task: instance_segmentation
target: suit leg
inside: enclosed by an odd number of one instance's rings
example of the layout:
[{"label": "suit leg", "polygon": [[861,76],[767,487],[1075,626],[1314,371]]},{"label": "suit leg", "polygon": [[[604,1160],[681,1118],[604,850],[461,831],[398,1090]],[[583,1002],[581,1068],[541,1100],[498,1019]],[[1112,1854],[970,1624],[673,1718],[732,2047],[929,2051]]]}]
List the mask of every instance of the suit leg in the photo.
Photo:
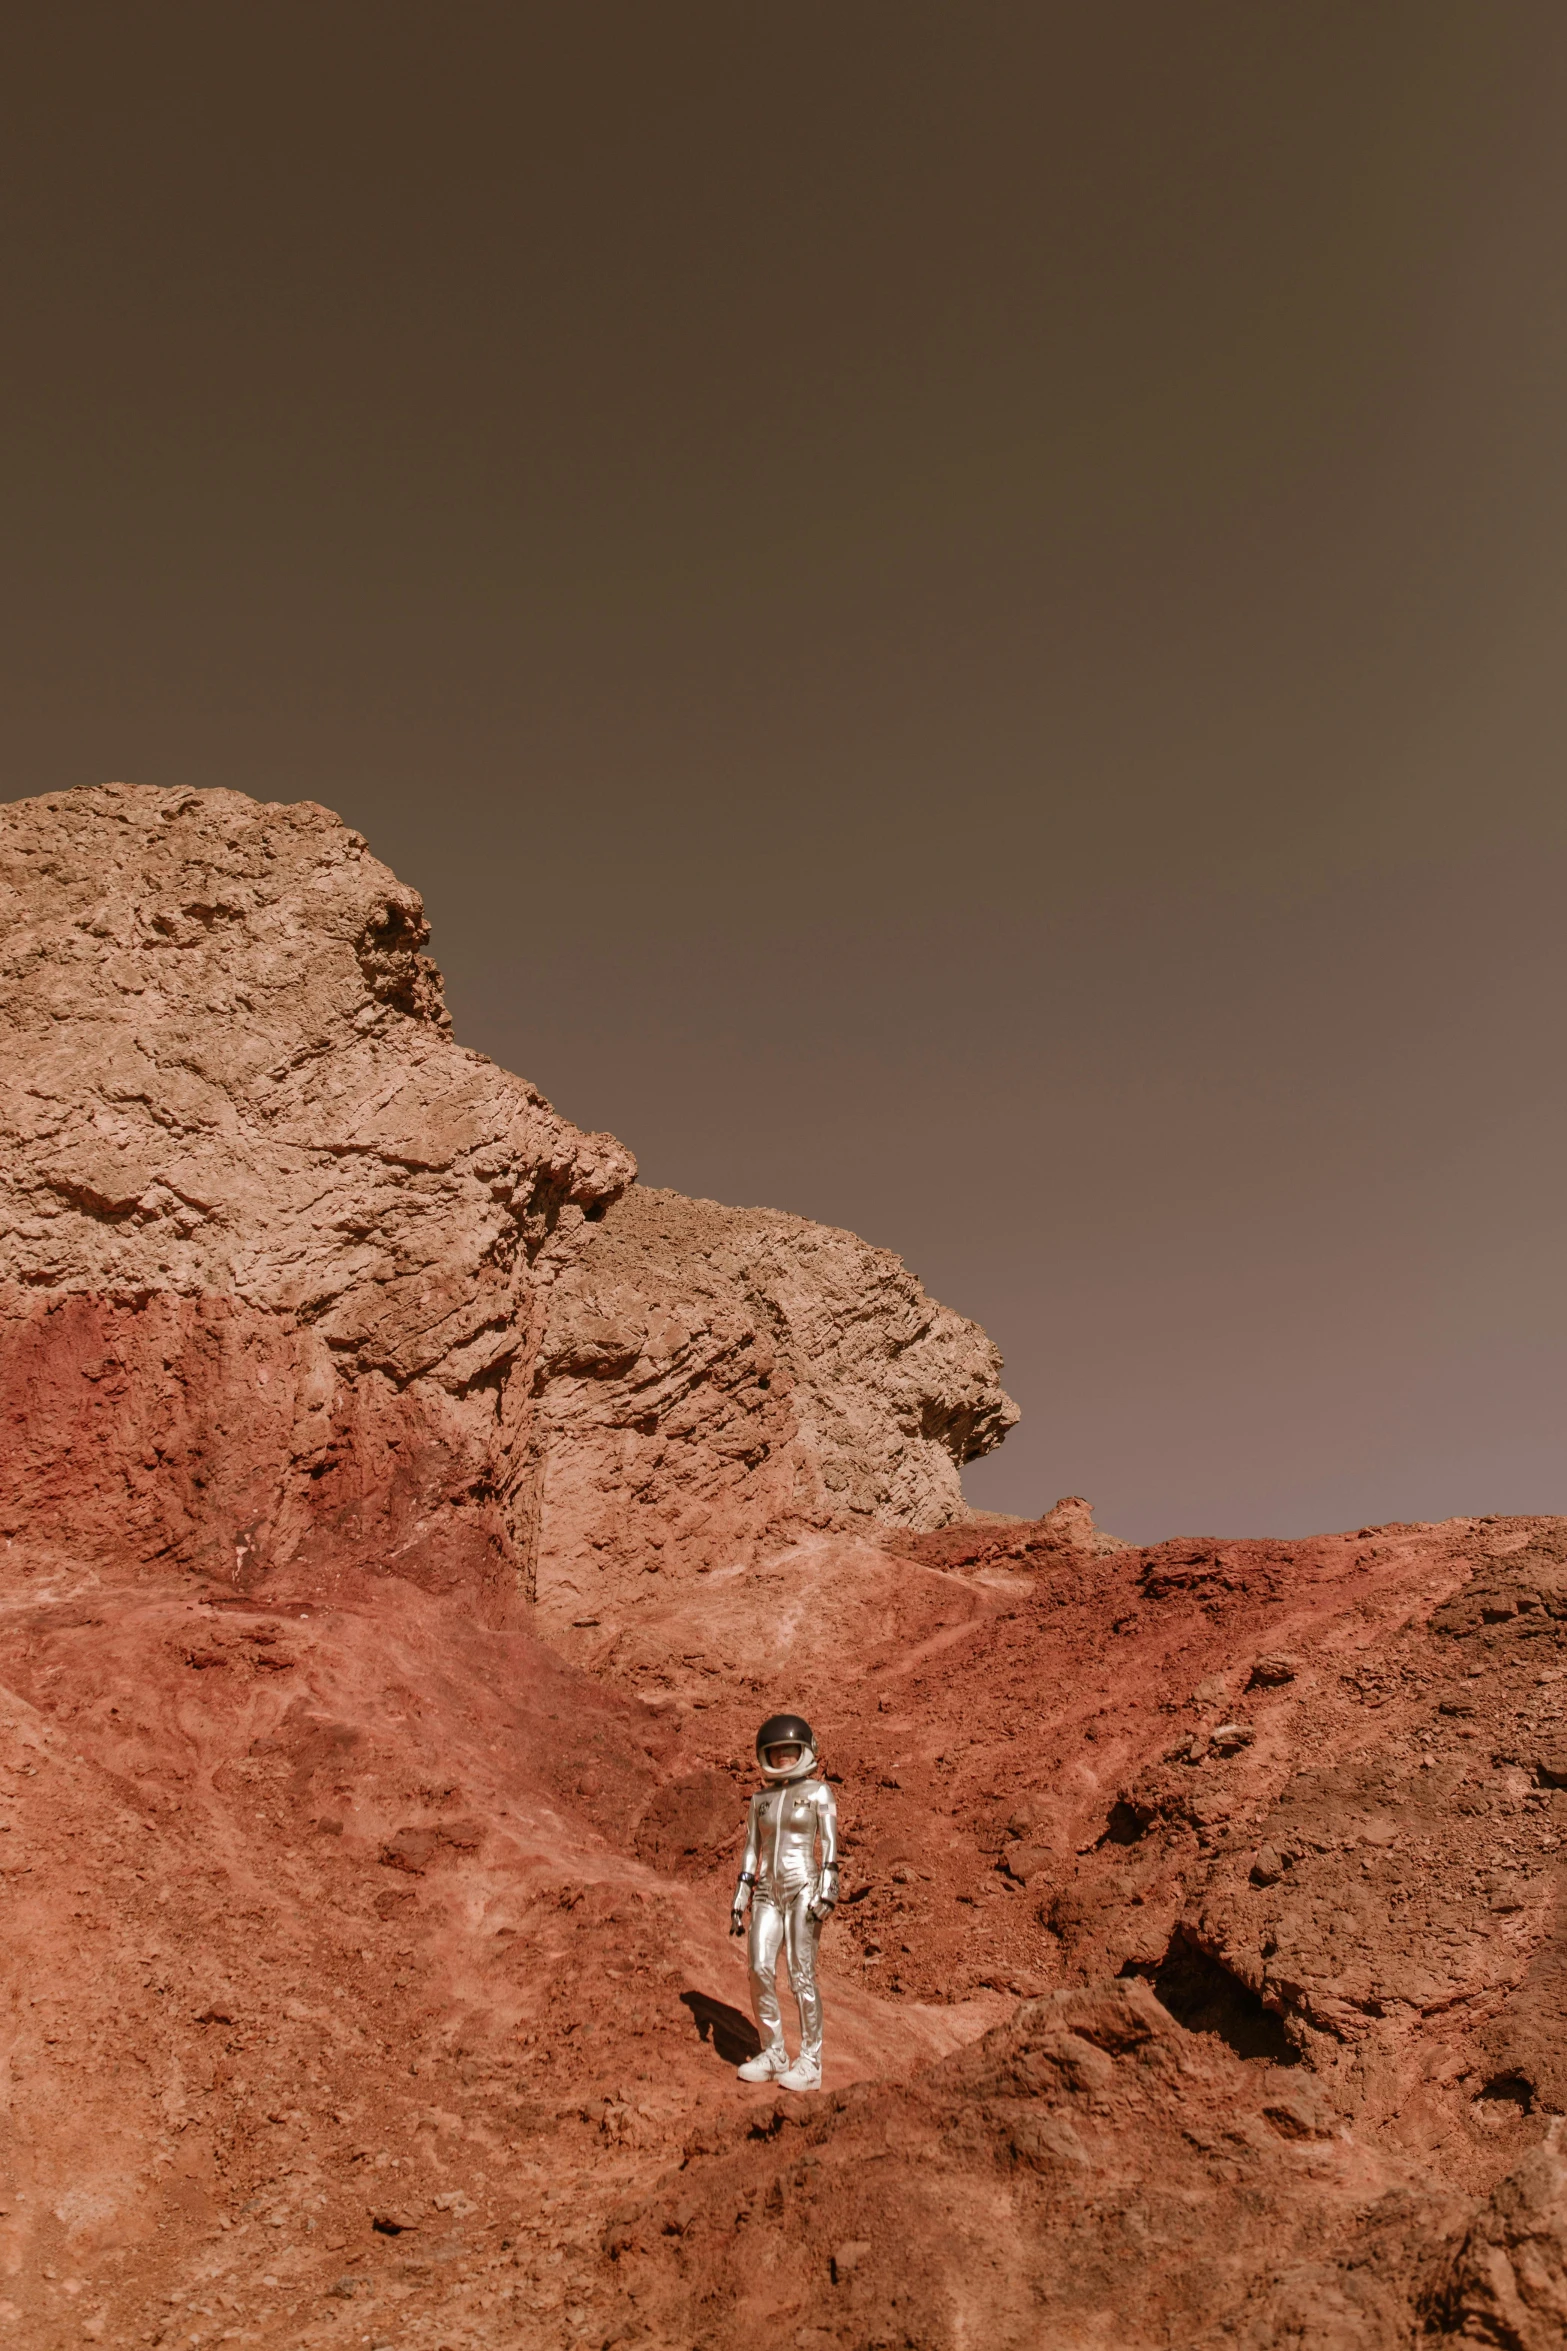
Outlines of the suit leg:
[{"label": "suit leg", "polygon": [[793,1896],[784,1917],[784,1945],[790,1983],[798,2005],[801,2025],[801,2058],[820,2062],[823,2036],[823,2014],[817,1967],[819,1924],[807,1915],[814,1890],[809,1886]]},{"label": "suit leg", "polygon": [[765,2051],[785,2048],[777,1984],[777,1965],[785,1935],[785,1917],[772,1900],[756,1894],[752,1900],[748,1921],[748,1958],[753,2009]]}]

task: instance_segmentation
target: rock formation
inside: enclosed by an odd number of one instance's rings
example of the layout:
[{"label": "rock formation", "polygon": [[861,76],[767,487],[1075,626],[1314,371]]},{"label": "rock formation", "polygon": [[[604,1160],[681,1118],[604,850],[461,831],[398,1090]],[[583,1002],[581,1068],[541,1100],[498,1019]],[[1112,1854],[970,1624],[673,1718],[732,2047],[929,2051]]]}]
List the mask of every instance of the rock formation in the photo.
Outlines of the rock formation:
[{"label": "rock formation", "polygon": [[639,1186],[610,1208],[587,1249],[554,1282],[540,1366],[545,1477],[538,1591],[547,1623],[622,1604],[649,1571],[677,1575],[749,1561],[782,1533],[883,1522],[923,1530],[966,1518],[959,1467],[997,1445],[1018,1414],[998,1386],[1000,1358],[981,1330],[929,1300],[899,1259],[846,1233],[769,1210],[739,1210]]},{"label": "rock formation", "polygon": [[0,962],[0,1520],[11,1537],[77,1558],[167,1560],[238,1592],[282,1571],[341,1581],[369,1572],[482,1590],[491,1609],[535,1588],[542,1457],[550,1456],[546,1586],[579,1610],[587,1582],[700,1555],[704,1539],[744,1558],[799,1525],[873,1516],[919,1528],[962,1513],[957,1463],[998,1440],[1012,1417],[984,1334],[931,1304],[893,1257],[796,1219],[635,1194],[588,1243],[635,1173],[622,1145],[571,1127],[533,1088],[452,1041],[421,905],[338,819],[316,806],[110,784],[0,810],[5,936]]},{"label": "rock formation", "polygon": [[0,969],[0,1423],[6,1431],[0,1498],[6,1533],[80,1559],[169,1559],[239,1591],[294,1563],[333,1579],[380,1568],[433,1584],[468,1581],[498,1602],[531,1569],[535,1492],[532,1383],[540,1281],[633,1176],[630,1156],[610,1138],[580,1134],[527,1085],[452,1042],[421,906],[335,817],[314,805],[260,805],[240,795],[111,786],[16,804],[0,811],[0,879],[7,905]]}]

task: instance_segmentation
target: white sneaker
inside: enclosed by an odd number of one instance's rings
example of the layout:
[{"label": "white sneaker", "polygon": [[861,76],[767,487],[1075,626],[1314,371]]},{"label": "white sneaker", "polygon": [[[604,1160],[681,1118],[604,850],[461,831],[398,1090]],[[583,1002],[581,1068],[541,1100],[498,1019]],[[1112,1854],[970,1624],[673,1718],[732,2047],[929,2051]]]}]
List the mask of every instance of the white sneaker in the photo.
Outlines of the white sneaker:
[{"label": "white sneaker", "polygon": [[737,2078],[747,2082],[760,2082],[785,2077],[789,2062],[786,2050],[780,2047],[763,2048],[756,2056],[737,2068]]},{"label": "white sneaker", "polygon": [[788,2069],[779,2075],[779,2087],[793,2091],[813,2090],[820,2087],[822,2076],[820,2059],[802,2054]]}]

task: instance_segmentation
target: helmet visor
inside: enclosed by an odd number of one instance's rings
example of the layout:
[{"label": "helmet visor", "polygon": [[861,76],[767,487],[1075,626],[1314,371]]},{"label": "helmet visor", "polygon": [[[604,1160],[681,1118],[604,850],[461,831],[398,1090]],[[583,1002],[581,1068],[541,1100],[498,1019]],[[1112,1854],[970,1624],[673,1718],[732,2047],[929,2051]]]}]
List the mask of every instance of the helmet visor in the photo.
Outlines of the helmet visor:
[{"label": "helmet visor", "polygon": [[811,1726],[797,1713],[780,1713],[767,1718],[758,1731],[756,1745],[758,1763],[765,1780],[775,1784],[807,1776],[816,1768],[817,1744]]}]

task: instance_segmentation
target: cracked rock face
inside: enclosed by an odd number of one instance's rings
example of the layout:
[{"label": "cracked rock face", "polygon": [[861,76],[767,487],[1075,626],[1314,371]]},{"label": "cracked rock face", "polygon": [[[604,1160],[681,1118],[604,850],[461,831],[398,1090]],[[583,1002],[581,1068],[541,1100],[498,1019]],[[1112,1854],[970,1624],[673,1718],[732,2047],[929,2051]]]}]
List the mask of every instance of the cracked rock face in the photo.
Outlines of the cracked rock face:
[{"label": "cracked rock face", "polygon": [[638,1187],[612,1205],[587,1251],[555,1280],[540,1365],[546,1473],[537,1593],[548,1620],[633,1594],[648,1571],[679,1576],[746,1564],[779,1532],[882,1522],[923,1531],[966,1517],[960,1466],[997,1446],[1018,1414],[999,1386],[1000,1357],[981,1329],[930,1300],[900,1260],[849,1233],[769,1210],[735,1208]]},{"label": "cracked rock face", "polygon": [[[1015,1418],[985,1334],[929,1301],[896,1257],[799,1218],[631,1191],[635,1162],[616,1140],[572,1127],[528,1084],[453,1041],[421,903],[326,809],[113,783],[0,809],[0,1429],[0,1533],[79,1561],[167,1559],[242,1594],[276,1574],[309,1575],[312,1589],[387,1569],[430,1587],[473,1586],[502,1608],[521,1591],[578,1612],[648,1569],[744,1559],[809,1525],[939,1526],[963,1513],[958,1466],[996,1443]],[[538,1560],[540,1490],[549,1496],[545,1550]]]},{"label": "cracked rock face", "polygon": [[0,877],[8,907],[0,974],[0,1300],[5,1461],[0,1496],[8,1533],[82,1555],[173,1557],[243,1591],[274,1567],[310,1562],[341,1575],[379,1565],[436,1584],[467,1577],[504,1595],[532,1566],[531,1379],[540,1279],[633,1177],[629,1153],[560,1119],[533,1088],[452,1042],[421,905],[335,816],[313,804],[262,805],[241,795],[108,785],[0,809]]}]

